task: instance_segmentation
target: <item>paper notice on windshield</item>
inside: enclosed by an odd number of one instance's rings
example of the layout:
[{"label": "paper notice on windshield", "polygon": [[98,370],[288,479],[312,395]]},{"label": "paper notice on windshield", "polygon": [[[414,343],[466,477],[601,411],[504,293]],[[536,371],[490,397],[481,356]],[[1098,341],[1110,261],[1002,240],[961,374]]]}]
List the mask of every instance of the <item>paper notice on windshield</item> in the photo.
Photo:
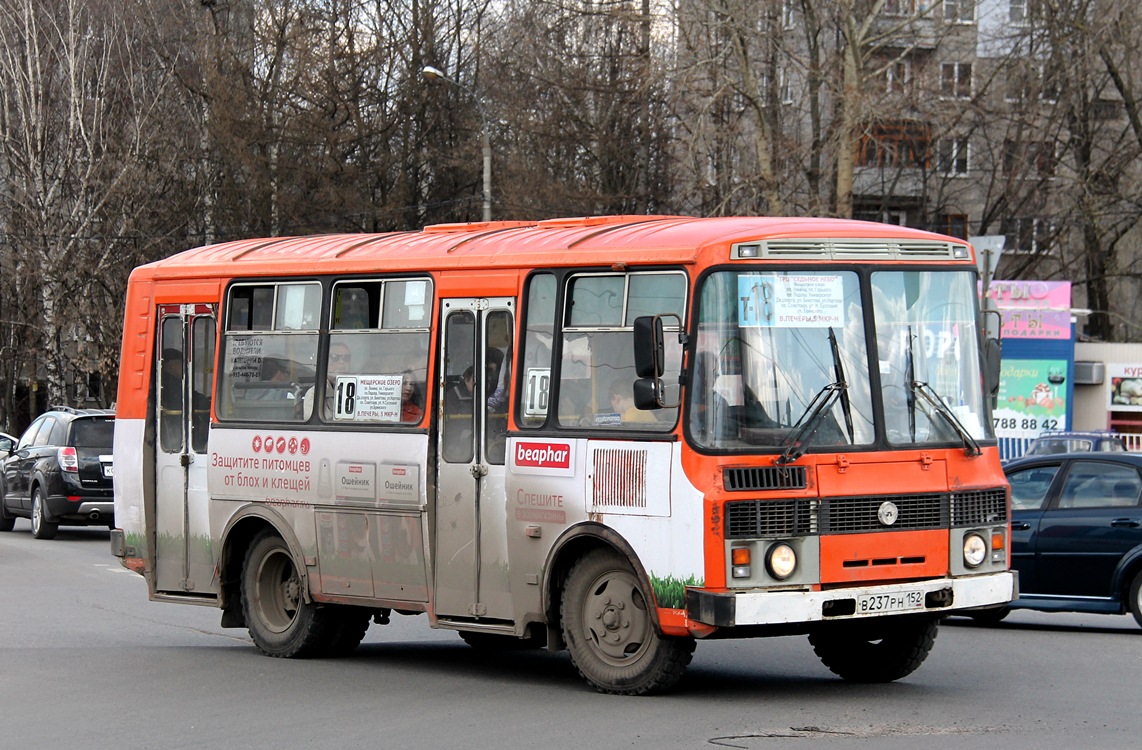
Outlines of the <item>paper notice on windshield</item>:
[{"label": "paper notice on windshield", "polygon": [[739,327],[810,328],[841,327],[844,323],[844,282],[841,274],[794,274],[741,274],[738,278],[738,309]]}]

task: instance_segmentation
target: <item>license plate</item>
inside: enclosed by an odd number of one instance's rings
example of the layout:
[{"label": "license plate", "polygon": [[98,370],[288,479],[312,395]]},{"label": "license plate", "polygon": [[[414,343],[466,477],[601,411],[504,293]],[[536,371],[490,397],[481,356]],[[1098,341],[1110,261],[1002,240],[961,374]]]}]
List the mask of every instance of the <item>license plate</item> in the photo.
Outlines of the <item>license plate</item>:
[{"label": "license plate", "polygon": [[924,593],[920,591],[903,592],[865,595],[858,597],[856,607],[856,614],[869,614],[915,610],[924,608]]},{"label": "license plate", "polygon": [[109,464],[103,464],[102,466],[103,476],[107,478],[113,478],[113,465]]}]

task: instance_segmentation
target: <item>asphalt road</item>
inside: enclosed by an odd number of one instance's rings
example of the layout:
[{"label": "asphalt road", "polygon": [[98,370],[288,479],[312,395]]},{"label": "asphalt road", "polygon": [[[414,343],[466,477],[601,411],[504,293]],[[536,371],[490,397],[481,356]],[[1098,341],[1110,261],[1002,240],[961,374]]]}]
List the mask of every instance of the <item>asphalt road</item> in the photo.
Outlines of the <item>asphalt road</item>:
[{"label": "asphalt road", "polygon": [[147,602],[145,583],[110,557],[106,529],[63,528],[55,541],[35,541],[25,520],[11,533],[0,533],[0,748],[340,748],[689,748],[972,748],[1124,748],[1137,746],[1142,729],[1142,632],[1130,617],[1016,613],[995,629],[952,618],[944,625],[929,659],[914,675],[893,684],[868,686],[843,683],[820,665],[804,637],[700,643],[685,681],[666,697],[632,698],[598,695],[582,684],[566,655],[541,651],[486,655],[467,647],[455,633],[428,629],[426,617],[395,617],[389,627],[372,626],[361,648],[350,658],[320,661],[275,660],[259,655],[244,631],[220,629],[217,609]]}]

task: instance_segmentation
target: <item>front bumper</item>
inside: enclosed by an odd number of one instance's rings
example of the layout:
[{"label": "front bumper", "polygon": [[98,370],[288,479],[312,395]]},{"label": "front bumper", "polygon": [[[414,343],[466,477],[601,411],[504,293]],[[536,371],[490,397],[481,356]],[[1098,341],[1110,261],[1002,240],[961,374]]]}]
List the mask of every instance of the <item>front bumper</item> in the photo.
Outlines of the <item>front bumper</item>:
[{"label": "front bumper", "polygon": [[[687,615],[690,620],[721,628],[728,627],[766,625],[786,625],[865,618],[894,614],[948,613],[965,609],[1006,604],[1018,595],[1016,574],[1010,570],[998,573],[912,582],[815,591],[806,590],[764,591],[731,591],[719,592],[691,589],[687,590]],[[856,605],[859,598],[870,595],[897,595],[902,597],[917,592],[923,599],[923,607],[904,611],[859,613]]]}]

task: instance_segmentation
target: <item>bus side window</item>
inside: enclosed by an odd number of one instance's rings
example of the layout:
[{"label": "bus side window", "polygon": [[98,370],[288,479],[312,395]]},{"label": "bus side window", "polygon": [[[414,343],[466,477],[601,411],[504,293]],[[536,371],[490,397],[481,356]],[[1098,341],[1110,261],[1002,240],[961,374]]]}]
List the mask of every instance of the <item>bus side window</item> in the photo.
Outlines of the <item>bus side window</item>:
[{"label": "bus side window", "polygon": [[324,363],[325,376],[321,383],[321,420],[334,423],[399,423],[408,426],[420,424],[427,406],[426,388],[428,360],[429,319],[432,297],[432,279],[350,279],[334,284],[331,308],[329,354]]},{"label": "bus side window", "polygon": [[528,283],[526,317],[523,334],[523,350],[520,358],[522,393],[517,401],[517,420],[522,427],[540,427],[546,420],[549,409],[552,380],[552,335],[555,325],[557,285],[554,274],[542,273],[532,276]]},{"label": "bus side window", "polygon": [[308,421],[311,411],[318,342],[317,329],[321,298],[321,286],[315,282],[266,284],[236,284],[229,292],[227,328],[223,335],[216,413],[223,421],[296,422]]}]

